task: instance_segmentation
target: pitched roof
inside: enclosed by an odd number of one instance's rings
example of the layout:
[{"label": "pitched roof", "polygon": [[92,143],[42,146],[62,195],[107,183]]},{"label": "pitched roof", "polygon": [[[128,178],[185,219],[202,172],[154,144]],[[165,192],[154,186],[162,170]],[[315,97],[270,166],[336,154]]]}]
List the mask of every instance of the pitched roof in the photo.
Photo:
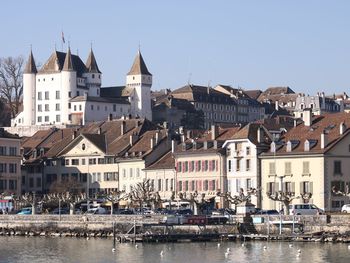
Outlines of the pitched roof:
[{"label": "pitched roof", "polygon": [[[318,116],[314,116],[312,121],[312,125],[309,126],[305,126],[304,123],[298,125],[292,128],[283,136],[279,142],[279,146],[277,149],[276,154],[285,155],[301,153],[305,154],[310,153],[325,153],[330,149],[339,141],[346,135],[350,132],[350,113],[334,113],[332,114],[327,114]],[[286,145],[288,141],[297,142],[297,145],[289,152],[286,151]],[[321,147],[321,134],[324,132],[328,142],[323,150]],[[304,144],[306,140],[313,142],[311,149],[308,151],[304,151]],[[340,127],[341,123],[345,123],[345,129],[343,134],[340,134]],[[269,155],[274,154],[270,152],[264,155]]]},{"label": "pitched roof", "polygon": [[132,87],[120,86],[114,86],[110,87],[102,87],[100,90],[100,96],[103,97],[114,97],[112,98],[126,97],[130,96],[134,89]]},{"label": "pitched roof", "polygon": [[208,102],[223,104],[235,104],[235,101],[227,94],[225,94],[214,89],[210,87],[189,84],[173,91],[171,94],[174,98],[185,99],[189,101]]},{"label": "pitched roof", "polygon": [[125,104],[130,104],[130,103],[127,99],[123,98],[104,97],[90,96],[76,96],[70,100],[70,102],[74,102],[89,101],[106,103],[110,103]]},{"label": "pitched roof", "polygon": [[134,62],[130,70],[127,75],[152,75],[148,70],[146,65],[144,61],[140,51],[138,51],[138,53],[135,58]]},{"label": "pitched roof", "polygon": [[37,69],[35,63],[34,57],[33,56],[32,51],[31,51],[27,62],[24,70],[23,73],[28,74],[35,73],[35,74],[37,73]]},{"label": "pitched roof", "polygon": [[98,148],[103,152],[106,152],[106,136],[103,134],[91,134],[83,133],[82,136],[84,136],[86,138],[91,142]]},{"label": "pitched roof", "polygon": [[68,49],[65,59],[64,64],[62,70],[65,71],[74,71],[74,68],[71,55],[70,47],[68,47]]},{"label": "pitched roof", "polygon": [[174,169],[175,165],[175,160],[171,151],[168,152],[160,158],[157,161],[146,168],[145,169],[145,170],[149,170],[166,169]]},{"label": "pitched roof", "polygon": [[[50,57],[42,67],[39,71],[39,73],[51,73],[60,72],[63,68],[65,61],[66,56],[67,54],[63,52],[55,51],[54,51]],[[78,56],[71,54],[71,58],[73,69],[77,72],[77,76],[81,77],[83,73],[85,73],[87,70],[85,65],[79,56]]]},{"label": "pitched roof", "polygon": [[101,73],[101,72],[98,67],[94,54],[92,49],[90,49],[90,51],[86,64],[87,71],[91,73]]}]

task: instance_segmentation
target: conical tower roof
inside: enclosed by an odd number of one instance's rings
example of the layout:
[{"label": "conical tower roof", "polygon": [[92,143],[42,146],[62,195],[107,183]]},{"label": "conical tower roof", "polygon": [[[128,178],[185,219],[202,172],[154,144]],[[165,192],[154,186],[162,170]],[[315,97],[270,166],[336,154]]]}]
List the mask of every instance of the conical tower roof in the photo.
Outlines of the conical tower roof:
[{"label": "conical tower roof", "polygon": [[37,72],[37,70],[34,59],[32,52],[33,51],[31,51],[26,65],[24,71],[25,74],[34,74],[32,73],[36,74]]},{"label": "conical tower roof", "polygon": [[62,70],[65,71],[74,71],[73,63],[72,59],[71,50],[70,52],[70,47],[68,47],[68,49],[65,59],[64,64]]},{"label": "conical tower roof", "polygon": [[152,75],[148,70],[141,54],[140,50],[139,50],[137,55],[132,66],[130,71],[129,71],[127,75]]},{"label": "conical tower roof", "polygon": [[98,67],[94,54],[92,49],[90,49],[90,51],[86,64],[87,71],[90,73],[101,73],[101,72]]}]

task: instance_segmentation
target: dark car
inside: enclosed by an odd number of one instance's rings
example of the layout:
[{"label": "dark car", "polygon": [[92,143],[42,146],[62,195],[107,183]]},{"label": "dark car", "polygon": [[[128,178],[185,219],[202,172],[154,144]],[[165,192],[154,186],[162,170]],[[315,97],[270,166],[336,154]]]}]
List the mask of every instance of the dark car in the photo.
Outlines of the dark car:
[{"label": "dark car", "polygon": [[126,209],[122,210],[117,210],[114,212],[115,214],[128,215],[134,214],[134,211],[129,209]]},{"label": "dark car", "polygon": [[179,215],[193,215],[193,211],[190,209],[178,209],[180,210],[175,210],[174,214]]},{"label": "dark car", "polygon": [[279,215],[279,212],[278,211],[273,209],[274,210],[260,210],[255,213],[255,214],[260,215]]},{"label": "dark car", "polygon": [[68,208],[61,208],[59,212],[59,208],[56,208],[49,213],[51,214],[58,214],[56,215],[61,214],[70,214],[70,212]]}]

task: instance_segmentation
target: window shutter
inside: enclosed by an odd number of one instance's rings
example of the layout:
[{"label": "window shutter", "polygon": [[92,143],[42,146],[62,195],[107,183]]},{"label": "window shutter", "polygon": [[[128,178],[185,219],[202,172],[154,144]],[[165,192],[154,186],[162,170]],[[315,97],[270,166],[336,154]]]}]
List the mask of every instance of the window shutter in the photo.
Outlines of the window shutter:
[{"label": "window shutter", "polygon": [[216,166],[216,171],[218,171],[218,160],[216,160],[216,165],[215,168]]},{"label": "window shutter", "polygon": [[291,192],[295,193],[295,182],[292,182],[291,185]]},{"label": "window shutter", "polygon": [[305,191],[304,186],[304,182],[300,182],[300,194],[304,193]]},{"label": "window shutter", "polygon": [[211,160],[207,162],[209,162],[209,171],[212,171],[213,169],[212,165],[212,161]]},{"label": "window shutter", "polygon": [[189,166],[189,172],[192,172],[192,162],[191,161],[187,162],[190,164],[188,164]]},{"label": "window shutter", "polygon": [[209,190],[213,190],[212,189],[213,184],[212,186],[212,180],[209,180]]},{"label": "window shutter", "polygon": [[313,193],[313,182],[309,182],[309,189],[310,193],[314,194]]},{"label": "window shutter", "polygon": [[199,161],[196,161],[195,163],[196,169],[195,167],[196,171],[198,171]]},{"label": "window shutter", "polygon": [[219,185],[219,180],[216,180],[216,188],[213,190],[220,189],[222,187],[220,186]]},{"label": "window shutter", "polygon": [[176,171],[179,172],[179,162],[177,162],[176,167]]},{"label": "window shutter", "polygon": [[206,161],[202,160],[202,171],[205,171],[205,162]]},{"label": "window shutter", "polygon": [[269,193],[271,193],[272,188],[271,190],[271,184],[270,183],[266,183],[266,190],[267,188],[266,192]]},{"label": "window shutter", "polygon": [[185,162],[182,162],[182,172],[185,172]]}]

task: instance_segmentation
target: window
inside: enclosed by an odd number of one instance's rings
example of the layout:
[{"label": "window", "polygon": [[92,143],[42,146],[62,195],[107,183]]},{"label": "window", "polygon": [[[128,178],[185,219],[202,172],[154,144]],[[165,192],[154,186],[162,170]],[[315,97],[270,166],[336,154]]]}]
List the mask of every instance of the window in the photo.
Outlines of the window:
[{"label": "window", "polygon": [[269,175],[274,175],[272,176],[276,175],[275,162],[270,162],[269,165]]},{"label": "window", "polygon": [[177,172],[182,172],[182,162],[178,162],[177,165]]},{"label": "window", "polygon": [[9,147],[9,155],[12,156],[16,156],[17,154],[17,148],[15,147]]},{"label": "window", "polygon": [[49,116],[45,116],[45,122],[49,122]]},{"label": "window", "polygon": [[42,112],[42,105],[40,103],[38,106],[38,112]]},{"label": "window", "polygon": [[61,120],[60,119],[60,115],[56,115],[56,122],[60,122]]},{"label": "window", "polygon": [[246,155],[250,155],[250,147],[246,147]]},{"label": "window", "polygon": [[7,167],[7,164],[5,163],[0,163],[0,173],[6,173],[7,172],[7,168],[6,170]]},{"label": "window", "polygon": [[332,181],[331,184],[331,189],[335,191],[339,191],[344,193],[346,192],[346,188],[345,183],[344,181]]},{"label": "window", "polygon": [[238,158],[236,161],[236,171],[240,171],[240,161]]},{"label": "window", "polygon": [[70,160],[69,159],[65,159],[65,166],[66,166],[70,164]]},{"label": "window", "polygon": [[75,104],[73,108],[74,108],[74,111],[78,110],[77,109]]},{"label": "window", "polygon": [[49,104],[45,104],[45,110],[46,112],[49,111]]},{"label": "window", "polygon": [[68,103],[68,109],[71,109],[71,103]]},{"label": "window", "polygon": [[82,161],[82,165],[85,165],[86,163],[85,158],[83,158]]},{"label": "window", "polygon": [[94,79],[95,78],[95,74],[92,74],[92,78]]},{"label": "window", "polygon": [[202,190],[207,191],[208,191],[208,180],[204,180],[203,188],[205,188]]},{"label": "window", "polygon": [[98,158],[98,164],[105,164],[105,159],[103,158]]},{"label": "window", "polygon": [[79,165],[79,159],[72,159],[72,165]]},{"label": "window", "polygon": [[79,105],[79,111],[82,111],[82,105]]},{"label": "window", "polygon": [[341,162],[342,161],[334,161],[334,174],[337,175],[342,175]]},{"label": "window", "polygon": [[17,171],[17,164],[13,163],[10,163],[9,166],[9,173],[16,173]]},{"label": "window", "polygon": [[40,116],[38,116],[37,120],[38,122],[42,122],[42,117]]},{"label": "window", "polygon": [[216,161],[215,160],[211,160],[211,170],[214,171],[216,170]]},{"label": "window", "polygon": [[60,111],[60,104],[58,102],[55,106],[56,111]]},{"label": "window", "polygon": [[184,162],[184,172],[188,172],[188,162],[186,162],[188,161]]},{"label": "window", "polygon": [[71,98],[71,92],[69,90],[68,95],[68,97]]},{"label": "window", "polygon": [[37,178],[36,179],[36,187],[41,187],[41,178],[39,177]]},{"label": "window", "polygon": [[228,160],[228,172],[231,172],[232,168],[232,161],[230,160]]},{"label": "window", "polygon": [[96,158],[89,158],[89,165],[96,165]]},{"label": "window", "polygon": [[209,165],[208,160],[205,160],[204,163],[204,171],[208,171]]},{"label": "window", "polygon": [[38,100],[42,100],[42,92],[38,92]]},{"label": "window", "polygon": [[49,91],[45,91],[45,100],[49,100]]},{"label": "window", "polygon": [[34,187],[34,178],[29,178],[29,187],[32,188]]},{"label": "window", "polygon": [[136,177],[140,177],[140,168],[136,168]]},{"label": "window", "polygon": [[304,161],[303,164],[303,171],[302,175],[310,175],[309,164],[309,162],[308,161]]},{"label": "window", "polygon": [[277,183],[272,182],[268,182],[267,185],[267,193],[275,193],[277,189],[276,188]]},{"label": "window", "polygon": [[129,171],[129,175],[131,179],[133,176],[133,168],[130,168]]},{"label": "window", "polygon": [[91,110],[94,110],[94,105],[91,105]]},{"label": "window", "polygon": [[77,90],[77,96],[81,95],[80,94],[79,90],[78,92]]},{"label": "window", "polygon": [[248,189],[252,188],[252,183],[251,179],[246,179],[246,189]]},{"label": "window", "polygon": [[190,170],[190,172],[193,172],[195,168],[195,161],[191,161]]},{"label": "window", "polygon": [[113,111],[116,112],[116,104],[113,104]]},{"label": "window", "polygon": [[250,159],[247,159],[246,162],[246,171],[249,171],[250,169]]},{"label": "window", "polygon": [[291,169],[291,162],[285,162],[285,175],[291,175],[292,174]]},{"label": "window", "polygon": [[55,97],[56,99],[60,99],[60,91],[56,91],[56,96]]},{"label": "window", "polygon": [[301,193],[313,193],[313,183],[308,181],[303,181],[305,182],[301,182],[301,184],[300,189]]}]

